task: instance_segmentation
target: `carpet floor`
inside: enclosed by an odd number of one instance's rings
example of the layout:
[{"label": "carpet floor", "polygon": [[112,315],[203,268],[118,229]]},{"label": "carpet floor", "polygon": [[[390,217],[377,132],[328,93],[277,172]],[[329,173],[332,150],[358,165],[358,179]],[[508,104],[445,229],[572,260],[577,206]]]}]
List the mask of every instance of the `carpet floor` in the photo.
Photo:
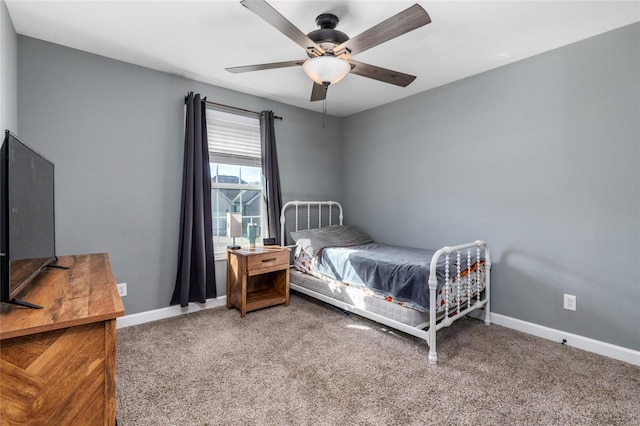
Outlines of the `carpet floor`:
[{"label": "carpet floor", "polygon": [[640,425],[640,367],[525,334],[496,325],[486,326],[479,320],[463,319],[438,334],[438,365],[430,365],[427,360],[428,348],[425,342],[354,315],[348,315],[330,306],[292,293],[290,307],[279,306],[249,313],[243,320],[236,309],[216,308],[117,330],[117,394],[116,413],[119,426],[138,425],[212,425],[239,424],[272,425],[472,425]]}]

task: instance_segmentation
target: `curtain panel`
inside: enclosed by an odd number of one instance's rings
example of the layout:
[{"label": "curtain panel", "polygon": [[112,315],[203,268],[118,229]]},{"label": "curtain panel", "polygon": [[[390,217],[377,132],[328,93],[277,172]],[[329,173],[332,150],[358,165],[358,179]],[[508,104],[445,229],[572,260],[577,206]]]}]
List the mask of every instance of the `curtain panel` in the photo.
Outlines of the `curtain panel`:
[{"label": "curtain panel", "polygon": [[276,244],[281,244],[280,237],[281,230],[280,217],[282,206],[282,201],[281,190],[274,125],[274,115],[273,111],[263,111],[260,116],[262,155],[262,166],[266,189],[265,193],[267,209],[268,223],[270,236],[276,238]]},{"label": "curtain panel", "polygon": [[207,298],[216,298],[212,221],[211,182],[205,112],[206,108],[200,95],[190,92],[186,99],[186,110],[182,196],[177,276],[171,304],[179,304],[184,307],[190,302],[204,303]]}]

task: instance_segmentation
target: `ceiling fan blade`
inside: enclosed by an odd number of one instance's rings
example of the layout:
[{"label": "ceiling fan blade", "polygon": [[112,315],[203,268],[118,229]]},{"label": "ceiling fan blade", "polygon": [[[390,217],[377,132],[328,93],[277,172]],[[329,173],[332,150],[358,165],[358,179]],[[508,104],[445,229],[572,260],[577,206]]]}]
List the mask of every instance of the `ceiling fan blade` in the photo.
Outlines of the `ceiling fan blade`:
[{"label": "ceiling fan blade", "polygon": [[416,76],[403,73],[352,60],[349,60],[352,66],[350,73],[392,84],[403,87],[407,86],[415,80]]},{"label": "ceiling fan blade", "polygon": [[313,82],[313,86],[310,101],[312,102],[324,100],[326,98],[328,86],[327,86]]},{"label": "ceiling fan blade", "polygon": [[365,51],[382,43],[414,30],[431,22],[431,19],[427,12],[418,4],[414,5],[380,23],[338,46],[333,50],[336,55],[343,55],[345,48],[348,55],[354,55]]},{"label": "ceiling fan blade", "polygon": [[270,5],[266,1],[260,0],[242,0],[241,4],[253,12],[293,41],[302,47],[313,56],[319,56],[325,53],[323,49],[314,42]]},{"label": "ceiling fan blade", "polygon": [[232,73],[241,73],[255,71],[296,66],[302,66],[306,60],[294,60],[296,61],[291,61],[272,63],[242,66],[224,68],[228,71]]}]

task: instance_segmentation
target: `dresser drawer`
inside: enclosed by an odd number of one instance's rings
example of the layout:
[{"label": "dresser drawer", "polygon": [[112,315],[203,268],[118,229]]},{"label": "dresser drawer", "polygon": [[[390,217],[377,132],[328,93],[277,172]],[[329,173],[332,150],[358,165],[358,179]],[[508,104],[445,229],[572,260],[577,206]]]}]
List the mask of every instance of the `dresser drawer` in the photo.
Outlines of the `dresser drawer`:
[{"label": "dresser drawer", "polygon": [[289,267],[290,256],[288,250],[285,251],[280,250],[271,252],[267,251],[259,254],[252,255],[248,257],[248,272],[250,276],[258,273],[263,273],[268,270],[281,270]]}]

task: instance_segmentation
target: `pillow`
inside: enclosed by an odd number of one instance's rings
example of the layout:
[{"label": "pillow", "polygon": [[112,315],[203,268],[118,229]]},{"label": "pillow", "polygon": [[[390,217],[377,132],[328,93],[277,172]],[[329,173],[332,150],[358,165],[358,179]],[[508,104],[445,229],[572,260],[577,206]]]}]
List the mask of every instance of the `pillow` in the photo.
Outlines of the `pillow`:
[{"label": "pillow", "polygon": [[332,247],[345,247],[368,243],[374,241],[371,237],[363,231],[354,226],[346,225],[337,225],[328,227],[295,231],[290,233],[292,237],[301,248],[310,255],[315,257],[323,248]]}]

